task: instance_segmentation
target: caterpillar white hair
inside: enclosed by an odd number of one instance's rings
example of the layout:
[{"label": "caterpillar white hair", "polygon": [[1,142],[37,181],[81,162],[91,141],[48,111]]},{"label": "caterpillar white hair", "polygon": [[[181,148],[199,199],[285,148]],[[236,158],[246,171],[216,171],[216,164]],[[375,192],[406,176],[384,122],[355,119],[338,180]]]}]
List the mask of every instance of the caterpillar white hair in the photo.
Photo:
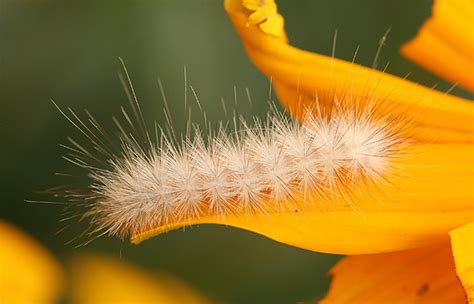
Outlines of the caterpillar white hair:
[{"label": "caterpillar white hair", "polygon": [[[315,99],[315,107],[305,109],[303,119],[294,120],[272,109],[265,120],[255,119],[251,124],[241,119],[234,119],[234,130],[230,132],[222,126],[213,132],[204,132],[197,125],[180,140],[171,132],[166,132],[157,127],[155,136],[138,130],[145,127],[132,87],[130,87],[135,121],[123,110],[125,120],[137,135],[126,131],[118,119],[113,118],[121,134],[121,153],[111,152],[104,129],[87,111],[88,125],[71,110],[69,114],[59,109],[93,144],[95,153],[71,139],[66,159],[88,170],[92,179],[87,192],[66,192],[66,200],[83,205],[86,209],[80,217],[90,219],[92,232],[98,235],[108,234],[124,238],[163,225],[194,220],[202,216],[226,217],[231,214],[240,214],[246,217],[262,214],[270,218],[273,212],[285,212],[298,208],[297,204],[330,205],[332,196],[347,196],[348,203],[352,203],[351,198],[363,185],[388,183],[386,177],[393,173],[393,165],[399,152],[397,147],[407,136],[401,136],[407,123],[378,108],[371,106],[370,99],[350,101],[354,106],[343,106],[335,96],[331,108],[321,108]],[[107,159],[103,167],[92,166],[90,162],[99,159],[95,154],[100,154]]]}]

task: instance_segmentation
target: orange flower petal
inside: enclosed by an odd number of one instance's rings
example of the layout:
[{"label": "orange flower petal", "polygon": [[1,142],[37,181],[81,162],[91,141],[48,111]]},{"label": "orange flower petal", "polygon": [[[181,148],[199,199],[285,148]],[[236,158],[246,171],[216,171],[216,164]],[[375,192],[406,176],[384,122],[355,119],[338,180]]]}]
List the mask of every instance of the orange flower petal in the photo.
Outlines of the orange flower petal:
[{"label": "orange flower petal", "polygon": [[377,303],[465,303],[465,297],[462,286],[456,276],[454,268],[454,263],[449,244],[447,241],[445,244],[406,251],[372,255],[351,256],[343,259],[329,272],[333,278],[328,294],[320,303],[325,304],[348,303],[362,303],[366,304]]},{"label": "orange flower petal", "polygon": [[456,267],[457,276],[461,281],[463,286],[469,303],[474,303],[474,222],[451,231],[450,234],[453,254]]},{"label": "orange flower petal", "polygon": [[255,26],[248,26],[248,12],[237,5],[238,0],[225,0],[225,7],[239,35],[250,58],[258,68],[273,80],[273,84],[280,100],[293,115],[301,116],[305,106],[315,106],[315,94],[323,104],[333,104],[334,95],[341,96],[350,96],[354,98],[342,98],[341,102],[350,102],[356,97],[370,99],[376,102],[383,102],[392,106],[393,111],[405,116],[409,115],[413,116],[414,123],[420,126],[420,132],[416,134],[416,138],[423,141],[456,142],[474,142],[474,105],[465,99],[447,95],[400,78],[355,64],[298,49],[289,45],[284,34],[277,37],[265,33],[259,28]]},{"label": "orange flower petal", "polygon": [[433,7],[432,16],[423,24],[415,38],[402,46],[401,52],[404,56],[430,71],[450,81],[468,89],[474,91],[474,6],[474,2],[467,0],[435,0]]},{"label": "orange flower petal", "polygon": [[183,283],[171,277],[163,275],[153,275],[139,268],[135,267],[115,258],[106,256],[89,254],[78,257],[73,261],[71,275],[72,273],[72,302],[92,304],[97,303],[152,303],[175,304],[187,303],[191,304],[206,303],[210,302],[196,291]]},{"label": "orange flower petal", "polygon": [[59,265],[47,250],[26,234],[4,221],[0,220],[0,303],[55,303],[59,298],[63,285],[62,281],[63,275]]},{"label": "orange flower petal", "polygon": [[[188,222],[179,222],[157,227],[148,231],[137,232],[131,239],[134,244],[158,234],[188,225],[199,224],[220,224],[233,226],[258,233],[280,242],[314,251],[344,254],[359,254],[385,252],[423,246],[447,239],[449,230],[474,220],[474,194],[472,187],[474,172],[474,163],[472,159],[474,149],[473,145],[430,145],[415,153],[401,156],[397,165],[404,173],[404,177],[400,177],[396,187],[387,187],[381,198],[369,191],[365,191],[352,204],[345,198],[326,201],[316,194],[308,195],[308,201],[313,203],[300,201],[287,203],[299,206],[290,212],[275,212],[265,215],[246,216],[242,214],[223,217],[207,216]],[[426,170],[435,165],[437,170]]]}]

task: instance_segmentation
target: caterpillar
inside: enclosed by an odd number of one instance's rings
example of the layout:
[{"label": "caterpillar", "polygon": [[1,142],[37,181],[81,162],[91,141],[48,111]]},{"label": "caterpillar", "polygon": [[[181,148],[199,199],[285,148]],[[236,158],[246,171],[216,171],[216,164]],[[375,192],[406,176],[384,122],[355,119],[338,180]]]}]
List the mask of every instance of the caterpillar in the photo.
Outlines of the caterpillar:
[{"label": "caterpillar", "polygon": [[[370,97],[351,101],[352,106],[343,106],[335,95],[331,109],[321,107],[316,98],[314,107],[306,108],[302,119],[298,120],[289,117],[272,107],[265,120],[255,118],[253,123],[234,117],[234,128],[231,133],[222,123],[216,130],[205,132],[197,125],[192,126],[179,141],[174,133],[155,127],[155,137],[146,131],[138,132],[146,126],[134,92],[131,86],[132,106],[135,122],[122,107],[125,120],[137,134],[127,132],[121,123],[113,118],[120,133],[120,154],[110,152],[105,131],[87,111],[89,126],[71,110],[68,115],[58,107],[59,111],[91,141],[94,148],[94,153],[70,138],[70,146],[63,145],[68,151],[67,160],[87,170],[91,179],[86,192],[68,191],[64,196],[67,201],[86,207],[79,218],[90,220],[91,229],[89,233],[97,235],[110,235],[124,238],[157,226],[193,220],[205,215],[224,217],[231,214],[241,214],[247,217],[258,215],[271,216],[271,212],[286,212],[294,209],[302,201],[306,204],[318,204],[340,194],[349,197],[362,185],[374,185],[383,184],[391,173],[400,146],[406,139],[403,135],[407,123],[391,116],[389,111],[371,105]],[[97,159],[96,152],[106,158],[105,166],[97,167],[89,164]]]}]

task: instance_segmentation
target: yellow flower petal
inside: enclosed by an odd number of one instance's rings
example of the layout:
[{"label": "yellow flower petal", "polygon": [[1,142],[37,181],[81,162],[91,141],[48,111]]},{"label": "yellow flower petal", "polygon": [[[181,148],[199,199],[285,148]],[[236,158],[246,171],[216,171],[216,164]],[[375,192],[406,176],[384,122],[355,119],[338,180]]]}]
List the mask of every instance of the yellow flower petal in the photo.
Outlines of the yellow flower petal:
[{"label": "yellow flower petal", "polygon": [[[340,198],[333,201],[326,201],[316,194],[308,195],[309,203],[300,201],[287,203],[299,206],[290,212],[272,212],[267,216],[263,215],[247,216],[242,214],[223,217],[215,216],[204,216],[194,221],[172,223],[146,231],[138,231],[132,238],[132,243],[138,243],[157,234],[188,225],[204,223],[230,225],[258,233],[280,242],[314,251],[345,254],[359,254],[385,252],[423,246],[447,239],[449,230],[474,220],[474,192],[472,188],[474,172],[474,164],[472,160],[474,149],[472,145],[433,145],[422,148],[418,152],[401,156],[397,165],[404,173],[404,177],[400,177],[396,187],[385,188],[382,199],[370,191],[366,191],[351,204],[346,198]],[[437,170],[426,169],[434,166]]]},{"label": "yellow flower petal", "polygon": [[474,223],[470,223],[466,225],[456,229],[450,232],[452,251],[456,267],[457,276],[461,281],[465,291],[469,303],[474,303]]},{"label": "yellow flower petal", "polygon": [[195,290],[183,283],[169,276],[163,275],[153,275],[139,268],[112,257],[95,254],[90,254],[77,257],[73,262],[71,271],[72,279],[72,302],[77,303],[92,304],[96,303],[100,304],[105,303],[150,303],[175,304],[187,303],[191,304],[208,303],[210,302]]},{"label": "yellow flower petal", "polygon": [[[474,105],[464,99],[447,95],[397,77],[377,71],[355,64],[294,48],[288,44],[285,35],[275,36],[264,33],[260,28],[253,26],[247,26],[248,11],[236,4],[237,0],[225,0],[225,7],[240,37],[249,56],[257,67],[268,76],[272,78],[274,87],[280,100],[293,115],[301,116],[305,106],[314,105],[316,94],[321,102],[332,105],[334,95],[360,97],[390,104],[395,112],[405,116],[412,113],[415,124],[420,126],[420,132],[415,135],[416,138],[425,142],[474,142]],[[340,102],[351,102],[352,98],[342,98]]]},{"label": "yellow flower petal", "polygon": [[351,256],[343,259],[329,272],[333,278],[328,294],[320,303],[325,304],[348,303],[362,303],[366,304],[377,303],[428,303],[432,304],[439,303],[465,303],[465,297],[462,286],[456,276],[449,243],[447,242],[442,245],[428,247],[406,251],[372,255]]},{"label": "yellow flower petal", "polygon": [[262,31],[268,34],[276,36],[280,36],[284,35],[284,20],[282,16],[278,14],[277,10],[277,6],[274,0],[245,0],[241,1],[229,1],[234,3],[228,5],[233,5],[241,9],[243,8],[253,12],[249,16],[247,20],[247,26],[252,25],[258,25]]},{"label": "yellow flower petal", "polygon": [[432,16],[423,24],[415,38],[402,46],[401,52],[404,56],[430,71],[450,81],[468,89],[474,91],[474,6],[474,2],[467,0],[435,0],[433,7]]},{"label": "yellow flower petal", "polygon": [[63,275],[60,267],[47,250],[23,232],[4,221],[0,220],[0,303],[55,303],[59,298],[63,285],[62,281]]},{"label": "yellow flower petal", "polygon": [[244,7],[249,10],[254,11],[258,10],[260,8],[269,4],[275,4],[274,0],[244,0],[240,1],[234,1],[239,3],[241,2],[243,6]]},{"label": "yellow flower petal", "polygon": [[280,15],[278,13],[267,18],[265,22],[260,25],[261,30],[266,33],[277,36],[280,35],[284,26],[284,18]]},{"label": "yellow flower petal", "polygon": [[264,21],[270,16],[277,14],[277,7],[275,3],[272,3],[259,8],[249,16],[248,21],[251,24],[258,24]]}]

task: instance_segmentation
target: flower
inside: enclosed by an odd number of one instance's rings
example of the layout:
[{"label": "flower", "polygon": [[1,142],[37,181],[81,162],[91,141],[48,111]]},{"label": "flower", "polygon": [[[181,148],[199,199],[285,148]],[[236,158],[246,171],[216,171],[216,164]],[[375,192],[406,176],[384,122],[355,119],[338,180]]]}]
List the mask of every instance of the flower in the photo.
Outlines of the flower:
[{"label": "flower", "polygon": [[[274,11],[274,1],[247,1],[227,0],[225,6],[249,56],[258,68],[270,77],[280,100],[294,116],[303,119],[305,108],[314,106],[315,92],[322,107],[331,107],[336,97],[342,107],[350,107],[353,100],[369,100],[373,103],[390,104],[391,114],[398,118],[408,117],[416,130],[408,134],[412,142],[400,149],[410,151],[397,156],[397,170],[404,175],[392,180],[393,187],[384,187],[382,195],[374,195],[373,191],[366,191],[355,201],[356,208],[343,197],[330,202],[331,208],[322,208],[316,204],[302,204],[299,209],[249,217],[245,214],[232,214],[225,216],[205,215],[185,221],[170,221],[145,231],[138,231],[132,235],[132,243],[138,243],[157,234],[188,225],[205,223],[230,225],[258,233],[284,243],[314,251],[343,254],[370,254],[421,247],[447,240],[449,231],[472,221],[474,217],[472,182],[474,167],[472,160],[474,136],[474,107],[469,101],[442,93],[399,78],[351,63],[301,50],[289,45],[281,22],[272,21],[278,13]],[[260,12],[268,18],[250,18]],[[384,204],[380,202],[388,198]]]},{"label": "flower", "polygon": [[414,39],[402,46],[401,52],[404,56],[430,71],[445,78],[450,81],[472,91],[474,90],[474,78],[472,74],[474,67],[474,32],[466,29],[471,28],[474,15],[472,4],[468,1],[438,1],[434,2],[432,16],[427,20]]},{"label": "flower", "polygon": [[[358,223],[337,216],[337,210],[331,222],[324,222],[326,238],[343,243],[341,247],[331,247],[335,253],[381,253],[346,257],[334,267],[331,273],[334,277],[330,291],[322,303],[378,303],[392,301],[402,302],[443,303],[474,302],[473,239],[474,235],[473,210],[473,180],[474,106],[470,101],[440,93],[402,79],[333,58],[307,52],[288,45],[282,23],[264,25],[267,21],[263,18],[255,27],[248,26],[248,8],[238,0],[225,0],[225,6],[249,56],[257,67],[270,77],[280,100],[293,115],[301,117],[305,105],[313,103],[315,91],[323,105],[332,103],[334,96],[368,96],[376,103],[388,102],[395,105],[391,110],[405,116],[416,111],[422,114],[412,116],[418,130],[413,135],[411,145],[426,145],[426,149],[413,152],[417,157],[406,161],[411,166],[442,163],[443,167],[419,168],[414,172],[407,166],[402,170],[409,173],[406,178],[412,186],[411,197],[389,192],[385,197],[397,199],[397,209],[386,206],[373,210],[366,199],[359,205],[367,217]],[[474,34],[467,29],[473,28],[473,2],[461,1],[436,0],[433,7],[433,15],[422,27],[415,38],[402,47],[402,54],[431,71],[470,90],[474,90],[472,71],[474,66]],[[300,228],[299,233],[319,245],[302,247],[319,250],[327,243],[322,235],[306,234],[309,226]],[[266,230],[264,234],[295,245],[294,236],[280,236]],[[259,10],[268,5],[273,6],[272,1],[261,1]],[[447,195],[437,194],[435,188],[444,187]],[[355,98],[342,98],[341,102],[351,103]],[[466,155],[458,167],[456,157]],[[404,251],[387,253],[396,250]]]},{"label": "flower", "polygon": [[0,219],[0,302],[5,303],[56,303],[64,286],[63,281],[64,274],[58,262],[53,258],[49,252],[26,234],[10,224]]},{"label": "flower", "polygon": [[472,247],[472,239],[474,231],[474,224],[471,223],[450,232],[451,241],[415,249],[397,252],[370,255],[350,256],[346,257],[336,264],[330,272],[333,279],[328,294],[320,303],[324,304],[333,303],[384,303],[388,302],[407,303],[466,303],[466,298],[470,304],[473,300],[473,287],[472,258],[474,251]]},{"label": "flower", "polygon": [[153,275],[138,267],[124,262],[123,260],[101,254],[83,254],[74,259],[72,264],[71,289],[71,298],[74,303],[82,303],[86,304],[101,303],[164,303],[168,304],[179,303],[203,304],[211,302],[193,288],[174,278],[163,274]]},{"label": "flower", "polygon": [[66,284],[71,288],[69,298],[72,303],[187,303],[199,304],[210,302],[197,291],[172,277],[163,274],[153,275],[135,266],[126,263],[113,257],[100,254],[78,254],[72,261],[69,276],[66,276],[61,266],[50,253],[31,237],[14,226],[4,221],[0,221],[0,303],[57,303],[63,294]]},{"label": "flower", "polygon": [[[280,101],[293,116],[304,121],[307,108],[314,108],[317,99],[319,109],[331,111],[332,107],[357,108],[368,104],[383,107],[389,105],[390,115],[411,121],[404,136],[409,137],[398,149],[404,153],[397,153],[395,174],[401,172],[401,176],[390,181],[392,187],[382,187],[382,195],[375,195],[373,190],[363,191],[356,201],[356,209],[345,196],[333,200],[328,210],[314,204],[302,204],[296,210],[276,211],[266,215],[231,214],[227,216],[205,215],[188,220],[160,223],[151,229],[132,234],[132,243],[138,243],[157,234],[188,225],[204,223],[231,225],[261,234],[280,242],[314,251],[353,255],[341,261],[333,270],[334,281],[325,303],[359,302],[364,303],[389,301],[394,299],[437,301],[464,300],[463,290],[456,277],[460,278],[469,302],[473,297],[472,246],[472,222],[474,218],[474,192],[472,188],[474,165],[472,158],[474,151],[474,106],[470,101],[436,91],[397,77],[352,63],[302,50],[289,45],[282,16],[278,14],[275,2],[271,0],[254,1],[225,0],[225,8],[250,58],[258,68],[270,78]],[[472,37],[463,30],[472,27],[472,18],[449,18],[453,12],[464,6],[470,8],[458,14],[471,14],[473,4],[461,1],[436,0],[433,17],[422,27],[417,37],[401,49],[405,55],[435,72],[472,90],[472,79],[468,67],[472,65]],[[423,60],[424,52],[436,40],[438,52],[431,52],[432,60]],[[453,61],[460,64],[451,64],[446,58],[455,52]],[[448,70],[428,61],[450,65]],[[383,288],[386,292],[373,293],[374,289]],[[454,23],[445,26],[446,21]]]}]

